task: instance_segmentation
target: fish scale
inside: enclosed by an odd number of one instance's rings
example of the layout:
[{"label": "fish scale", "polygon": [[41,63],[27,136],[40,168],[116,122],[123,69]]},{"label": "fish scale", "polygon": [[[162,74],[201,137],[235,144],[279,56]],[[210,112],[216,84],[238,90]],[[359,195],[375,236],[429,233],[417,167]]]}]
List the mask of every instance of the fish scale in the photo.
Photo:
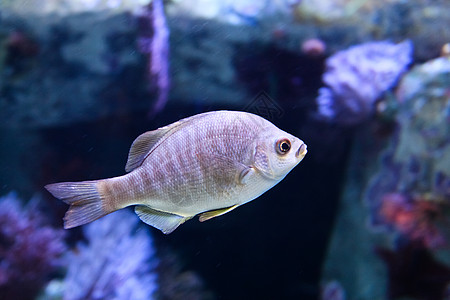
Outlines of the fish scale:
[{"label": "fish scale", "polygon": [[135,211],[142,221],[159,229],[164,233],[170,233],[187,220],[199,214],[201,222],[223,214],[256,198],[282,180],[303,158],[307,152],[305,142],[281,130],[268,121],[256,115],[244,112],[226,111],[215,111],[192,116],[156,130],[144,133],[134,141],[130,151],[126,167],[128,174],[122,176],[94,181],[57,183],[45,186],[53,195],[71,205],[65,217],[65,228],[70,228],[88,223],[114,211],[135,204]]}]

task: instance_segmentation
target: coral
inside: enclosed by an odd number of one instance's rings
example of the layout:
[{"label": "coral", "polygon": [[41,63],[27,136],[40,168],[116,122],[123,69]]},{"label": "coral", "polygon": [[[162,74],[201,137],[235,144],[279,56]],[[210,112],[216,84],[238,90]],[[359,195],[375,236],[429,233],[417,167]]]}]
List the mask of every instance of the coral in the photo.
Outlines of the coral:
[{"label": "coral", "polygon": [[386,41],[371,42],[355,46],[339,52],[327,59],[326,66],[326,71],[322,78],[326,86],[321,88],[317,100],[319,115],[325,119],[345,125],[354,125],[362,122],[369,118],[375,109],[375,103],[383,93],[394,85],[401,73],[405,71],[411,60],[412,44],[409,40],[396,45]]},{"label": "coral", "polygon": [[66,248],[63,239],[64,235],[63,231],[54,229],[46,225],[43,217],[37,209],[37,200],[30,201],[27,206],[23,206],[15,193],[10,193],[0,199],[0,299],[30,299],[34,297],[40,289],[46,282],[51,273],[61,266],[60,256]]},{"label": "coral", "polygon": [[[324,264],[323,281],[340,280],[350,299],[387,299],[418,299],[449,299],[441,297],[448,291],[450,253],[447,248],[434,247],[442,243],[441,237],[445,238],[448,248],[450,190],[450,99],[449,95],[450,77],[450,59],[439,58],[416,66],[402,77],[396,90],[395,96],[398,107],[395,119],[395,132],[381,142],[373,135],[373,126],[364,126],[353,144],[349,159],[347,178],[341,198],[340,210],[330,244],[328,258]],[[373,255],[374,247],[382,259]],[[366,227],[367,217],[372,220]],[[363,195],[365,203],[359,201]],[[383,261],[388,267],[383,268]],[[392,240],[392,236],[400,238]],[[382,146],[385,150],[380,152]]]},{"label": "coral", "polygon": [[254,26],[259,25],[260,19],[268,18],[281,15],[286,16],[290,13],[292,1],[290,0],[263,1],[245,0],[210,1],[209,1],[188,0],[184,1],[174,2],[171,10],[178,14],[186,16],[186,15],[201,19],[214,20],[235,25],[245,25]]},{"label": "coral", "polygon": [[344,290],[341,284],[337,281],[330,281],[325,284],[324,285],[321,290],[321,300],[344,300],[346,299],[346,295]]},{"label": "coral", "polygon": [[135,215],[129,211],[120,210],[114,213],[83,227],[86,240],[78,243],[71,252],[65,256],[66,274],[64,278],[57,278],[51,281],[40,296],[38,300],[105,299],[111,299],[122,300],[126,299],[149,300],[153,299],[166,300],[208,300],[215,299],[214,295],[207,290],[203,281],[197,273],[185,269],[178,256],[171,250],[164,246],[157,251],[146,227],[141,225]]},{"label": "coral", "polygon": [[445,299],[450,281],[450,267],[443,263],[450,261],[449,251],[440,251],[444,247],[448,247],[449,235],[450,209],[450,122],[450,59],[442,57],[414,67],[402,78],[395,94],[398,105],[398,111],[396,115],[396,131],[379,161],[379,171],[373,175],[366,190],[366,201],[372,217],[372,224],[379,228],[388,229],[400,236],[392,246],[392,250],[384,246],[377,249],[377,254],[387,263],[389,278],[389,300],[404,297],[415,299]]},{"label": "coral", "polygon": [[414,242],[429,248],[436,248],[445,245],[445,239],[435,223],[439,219],[443,218],[442,214],[443,208],[438,205],[437,201],[432,201],[419,197],[411,197],[398,193],[387,193],[382,199],[381,207],[379,212],[385,224],[389,225],[413,242]]},{"label": "coral", "polygon": [[151,2],[151,0],[102,0],[100,1],[80,0],[11,0],[11,1],[3,0],[5,8],[24,14],[49,14],[65,16],[69,14],[73,14],[89,12],[109,11],[116,12],[137,10],[140,6]]},{"label": "coral", "polygon": [[64,299],[68,300],[83,299],[141,299],[146,300],[153,299],[153,295],[157,288],[156,281],[156,276],[152,271],[153,267],[156,262],[154,255],[155,251],[152,240],[148,232],[138,227],[138,220],[134,214],[126,210],[122,210],[94,222],[84,227],[84,233],[88,242],[80,242],[74,250],[66,258],[68,265],[67,274],[64,281]]},{"label": "coral", "polygon": [[325,42],[317,38],[309,38],[311,39],[306,39],[301,45],[301,52],[308,56],[315,57],[324,55],[324,54],[326,50],[326,46]]},{"label": "coral", "polygon": [[[450,95],[448,86],[450,86],[450,60],[443,58],[439,58],[415,67],[402,79],[397,90],[396,96],[399,107],[396,119],[397,123],[397,130],[388,149],[386,149],[380,162],[380,171],[374,175],[367,189],[366,199],[372,211],[374,223],[381,225],[387,220],[380,220],[377,216],[385,200],[390,198],[391,193],[403,195],[409,201],[388,201],[393,203],[402,204],[403,213],[420,210],[426,205],[429,210],[437,210],[446,218],[450,217],[444,208],[450,206]],[[422,214],[413,213],[417,217],[421,218]]]},{"label": "coral", "polygon": [[150,115],[153,116],[161,111],[165,106],[168,99],[170,86],[169,69],[169,30],[164,11],[163,0],[153,0],[145,9],[140,18],[142,24],[139,37],[138,42],[139,48],[142,53],[148,56],[148,70],[151,77],[155,80],[158,91],[158,96]]},{"label": "coral", "polygon": [[330,20],[335,20],[344,17],[348,17],[352,14],[347,13],[346,3],[351,1],[319,1],[305,0],[303,1],[298,1],[297,4],[294,4],[294,13],[298,20],[306,19],[318,22],[330,22]]},{"label": "coral", "polygon": [[[399,137],[399,147],[397,155],[398,159],[404,161],[413,155],[425,157],[430,156],[441,156],[441,161],[446,163],[435,167],[450,176],[450,151],[441,152],[449,146],[450,138],[450,61],[447,57],[442,57],[414,67],[401,81],[396,93],[396,97],[402,106],[399,113],[398,120],[402,127],[401,134]],[[414,143],[414,147],[411,147],[411,143]]]}]

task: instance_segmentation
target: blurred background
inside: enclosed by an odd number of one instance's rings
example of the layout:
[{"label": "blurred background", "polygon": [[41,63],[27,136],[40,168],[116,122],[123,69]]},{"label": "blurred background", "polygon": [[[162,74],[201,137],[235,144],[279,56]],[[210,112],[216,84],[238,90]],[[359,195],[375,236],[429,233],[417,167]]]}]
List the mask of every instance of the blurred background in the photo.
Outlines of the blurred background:
[{"label": "blurred background", "polygon": [[[0,299],[306,299],[339,300],[410,299],[429,300],[450,299],[450,2],[445,0],[224,0],[1,0],[0,13]],[[204,223],[192,220],[167,236],[141,222],[131,210],[125,209],[80,228],[64,230],[62,219],[68,206],[50,195],[43,187],[52,182],[92,180],[123,175],[129,149],[136,136],[194,114],[221,109],[248,111],[262,116],[280,128],[302,139],[308,146],[308,155],[283,181],[256,200],[226,215]]]}]

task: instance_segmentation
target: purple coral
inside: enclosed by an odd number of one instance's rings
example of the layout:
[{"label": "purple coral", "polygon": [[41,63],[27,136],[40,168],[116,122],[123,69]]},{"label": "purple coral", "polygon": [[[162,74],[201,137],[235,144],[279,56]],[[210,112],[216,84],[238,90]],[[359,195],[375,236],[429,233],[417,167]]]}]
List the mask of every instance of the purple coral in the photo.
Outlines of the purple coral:
[{"label": "purple coral", "polygon": [[157,290],[156,275],[152,272],[152,268],[155,263],[155,252],[149,232],[138,228],[138,220],[134,214],[124,209],[94,222],[84,227],[84,232],[88,243],[80,242],[75,250],[67,256],[68,269],[65,281],[64,300],[90,299],[123,299],[148,300],[153,299],[153,293]]},{"label": "purple coral", "polygon": [[374,112],[374,104],[383,93],[394,85],[401,73],[405,71],[412,59],[412,44],[409,40],[396,44],[385,41],[371,42],[355,46],[339,52],[326,60],[326,71],[322,78],[326,86],[321,88],[317,100],[319,115],[325,119],[345,125],[354,125],[363,122]]},{"label": "purple coral", "polygon": [[344,300],[346,299],[346,295],[344,290],[341,284],[337,281],[333,280],[328,282],[322,287],[321,292],[321,300]]},{"label": "purple coral", "polygon": [[152,78],[156,83],[158,91],[158,96],[150,115],[153,116],[161,111],[164,107],[168,99],[170,86],[169,67],[169,31],[166,20],[164,10],[163,0],[155,0],[146,7],[140,17],[141,23],[140,36],[138,40],[138,45],[141,52],[147,56],[148,56],[149,64],[148,70]]},{"label": "purple coral", "polygon": [[61,230],[57,230],[43,224],[45,223],[43,218],[36,209],[37,203],[35,199],[29,202],[27,206],[23,206],[15,193],[12,193],[0,198],[0,299],[31,299],[36,295],[46,282],[51,273],[58,267],[61,266],[60,256],[66,248],[63,239],[65,233]]}]

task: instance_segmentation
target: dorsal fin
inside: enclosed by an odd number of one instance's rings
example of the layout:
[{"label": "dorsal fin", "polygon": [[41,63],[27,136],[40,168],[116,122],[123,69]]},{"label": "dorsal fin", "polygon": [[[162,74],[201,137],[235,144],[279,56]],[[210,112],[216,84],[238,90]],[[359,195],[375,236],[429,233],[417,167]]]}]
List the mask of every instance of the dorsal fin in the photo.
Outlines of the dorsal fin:
[{"label": "dorsal fin", "polygon": [[165,126],[155,130],[146,132],[137,137],[132,144],[129,153],[128,158],[125,169],[126,172],[130,172],[141,165],[145,159],[156,146],[160,144],[164,139],[168,137],[170,132],[174,132],[174,129],[180,126],[183,122],[179,121],[166,126]]},{"label": "dorsal fin", "polygon": [[168,125],[155,130],[146,132],[137,137],[131,145],[125,169],[126,172],[130,172],[140,166],[146,158],[152,151],[154,149],[169,136],[175,132],[178,128],[185,125],[191,120],[201,118],[215,112],[207,112],[182,119],[178,121]]},{"label": "dorsal fin", "polygon": [[142,134],[136,138],[131,146],[128,156],[127,164],[125,166],[125,171],[130,172],[140,166],[151,152],[168,137],[181,127],[186,125],[190,121],[208,116],[218,112],[211,111],[182,119],[176,122],[152,131],[148,131]]}]

